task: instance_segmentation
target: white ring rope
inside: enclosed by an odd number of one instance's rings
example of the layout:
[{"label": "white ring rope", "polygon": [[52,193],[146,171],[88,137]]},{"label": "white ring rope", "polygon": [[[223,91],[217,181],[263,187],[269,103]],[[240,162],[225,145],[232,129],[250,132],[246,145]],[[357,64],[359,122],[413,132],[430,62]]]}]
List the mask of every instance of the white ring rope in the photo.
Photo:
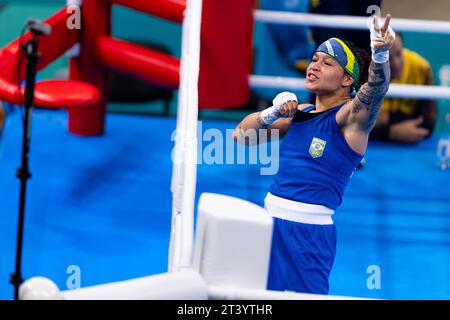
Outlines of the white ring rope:
[{"label": "white ring rope", "polygon": [[[279,11],[255,10],[254,15],[255,21],[259,22],[270,23],[283,24],[302,25],[316,27],[350,29],[361,29],[368,30],[368,21],[369,17],[361,16],[329,15],[305,13],[299,13]],[[394,18],[390,24],[394,30],[401,31],[450,34],[450,22],[437,20],[426,20],[408,19]],[[380,19],[380,21],[384,21],[384,19]]]},{"label": "white ring rope", "polygon": [[[417,85],[391,84],[389,90],[386,96],[389,97],[421,99],[450,99],[450,87]],[[281,77],[271,76],[251,75],[249,80],[251,88],[265,88],[297,90],[306,90],[305,85],[305,79],[303,78]]]}]

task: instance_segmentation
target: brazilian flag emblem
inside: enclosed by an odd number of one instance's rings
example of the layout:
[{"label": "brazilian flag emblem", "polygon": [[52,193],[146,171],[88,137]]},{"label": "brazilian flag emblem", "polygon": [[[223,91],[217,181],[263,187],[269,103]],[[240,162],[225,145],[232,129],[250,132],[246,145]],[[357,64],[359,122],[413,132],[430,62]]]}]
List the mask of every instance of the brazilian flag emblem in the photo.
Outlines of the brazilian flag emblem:
[{"label": "brazilian flag emblem", "polygon": [[322,156],[326,145],[326,141],[322,140],[318,138],[314,137],[310,145],[309,151],[310,155],[314,158],[317,158]]}]

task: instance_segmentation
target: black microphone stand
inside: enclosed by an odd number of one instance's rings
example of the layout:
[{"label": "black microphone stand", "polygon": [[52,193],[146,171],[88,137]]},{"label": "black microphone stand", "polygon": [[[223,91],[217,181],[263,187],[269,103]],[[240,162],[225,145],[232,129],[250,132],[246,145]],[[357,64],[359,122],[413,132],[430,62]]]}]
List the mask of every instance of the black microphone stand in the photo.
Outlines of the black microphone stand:
[{"label": "black microphone stand", "polygon": [[[25,102],[24,106],[25,110],[25,115],[23,121],[23,128],[24,126],[22,145],[21,166],[17,171],[16,175],[20,181],[20,197],[17,235],[16,252],[15,273],[11,275],[10,282],[14,287],[14,299],[18,301],[19,295],[19,288],[23,280],[21,271],[23,240],[24,219],[25,217],[26,192],[27,182],[31,177],[31,173],[29,169],[30,129],[31,121],[31,110],[34,103],[34,97],[35,83],[38,63],[40,56],[38,52],[38,36],[40,33],[31,29],[33,37],[22,46],[21,50],[24,51],[27,61],[27,63],[25,97]],[[19,86],[19,93],[21,89]]]}]

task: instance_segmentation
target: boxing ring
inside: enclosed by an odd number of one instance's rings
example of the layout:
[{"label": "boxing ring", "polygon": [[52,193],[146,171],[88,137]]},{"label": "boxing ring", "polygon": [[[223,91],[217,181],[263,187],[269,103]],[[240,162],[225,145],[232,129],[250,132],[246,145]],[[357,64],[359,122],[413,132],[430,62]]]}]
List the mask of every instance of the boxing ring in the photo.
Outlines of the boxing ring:
[{"label": "boxing ring", "polygon": [[[304,89],[302,79],[250,75],[250,56],[249,36],[254,21],[245,14],[241,18],[246,29],[238,47],[228,38],[228,44],[240,49],[231,61],[246,60],[237,67],[239,72],[224,77],[235,86],[228,89],[236,95],[227,95],[226,102],[220,89],[223,79],[214,79],[215,68],[208,66],[209,60],[201,58],[200,37],[209,37],[204,24],[200,34],[200,26],[205,9],[201,0],[184,1],[151,1],[162,6],[150,6],[148,2],[120,0],[108,1],[84,1],[83,12],[103,12],[99,15],[86,16],[86,27],[93,32],[83,34],[80,41],[81,52],[70,61],[71,77],[68,81],[53,80],[40,83],[36,93],[36,105],[49,108],[67,107],[69,114],[68,128],[71,133],[88,136],[102,134],[104,126],[106,81],[105,69],[125,70],[151,82],[158,82],[161,86],[179,87],[179,101],[171,189],[173,195],[172,212],[171,245],[169,256],[169,272],[143,278],[61,292],[48,278],[31,278],[20,287],[22,299],[259,299],[345,299],[350,297],[309,295],[265,291],[265,284],[268,268],[268,254],[270,250],[271,221],[262,208],[244,200],[216,194],[203,194],[199,201],[196,234],[194,238],[194,220],[197,167],[197,124],[198,106],[220,108],[238,105],[247,99],[249,87],[295,89]],[[110,37],[110,30],[93,27],[108,25],[111,3],[125,6],[183,24],[182,43],[181,60]],[[69,38],[62,34],[67,11],[63,10],[47,21],[54,29],[53,35],[42,43],[44,54],[40,66],[40,70],[76,44],[79,38],[74,31]],[[15,57],[20,43],[18,39],[0,53],[0,63],[5,63],[7,77],[0,75],[0,99],[20,105],[20,79],[14,78],[19,63]],[[392,85],[387,96],[419,98],[450,98],[449,88]],[[268,13],[257,9],[254,20],[275,23],[305,23],[326,26],[330,23],[317,15],[292,14],[293,19],[286,19],[285,13]],[[417,28],[415,21],[393,21],[393,28],[400,31],[424,31],[423,27]],[[365,28],[367,18],[336,17],[333,27],[340,21],[350,20],[348,27]],[[450,33],[449,23],[443,23],[440,32]],[[211,56],[224,49],[213,45]],[[214,20],[214,11],[208,11],[208,21]],[[246,1],[250,13],[254,1]],[[266,250],[255,251],[255,245]],[[242,231],[229,236],[237,229]],[[58,48],[49,44],[59,43]],[[435,32],[431,24],[429,32]],[[99,58],[103,65],[96,63]],[[208,70],[206,74],[200,70]]]}]

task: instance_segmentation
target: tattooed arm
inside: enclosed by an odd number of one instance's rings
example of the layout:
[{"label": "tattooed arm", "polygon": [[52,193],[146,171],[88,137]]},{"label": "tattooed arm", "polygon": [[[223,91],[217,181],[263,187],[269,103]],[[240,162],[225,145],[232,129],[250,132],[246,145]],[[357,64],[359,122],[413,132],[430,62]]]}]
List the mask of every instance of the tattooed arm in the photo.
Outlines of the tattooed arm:
[{"label": "tattooed arm", "polygon": [[382,27],[380,29],[377,16],[373,17],[370,35],[371,39],[372,61],[369,67],[368,82],[362,86],[358,92],[356,97],[353,101],[350,115],[349,117],[350,123],[355,123],[361,131],[369,133],[373,129],[385,95],[389,87],[390,78],[389,55],[389,49],[393,46],[395,39],[395,34],[389,25],[392,16],[388,14]]},{"label": "tattooed arm", "polygon": [[352,101],[351,112],[349,116],[349,124],[356,124],[360,130],[368,133],[373,129],[384,99],[389,87],[390,73],[389,61],[380,64],[372,61],[369,68],[369,73],[368,82],[363,85],[358,92],[354,100]]},{"label": "tattooed arm", "polygon": [[381,63],[376,63],[372,61],[369,70],[368,82],[363,85],[359,90],[355,98],[349,103],[339,110],[336,116],[337,122],[340,126],[345,139],[348,144],[353,150],[361,155],[365,153],[367,147],[369,134],[375,124],[378,115],[381,108],[384,97],[389,87],[390,73],[389,62]]},{"label": "tattooed arm", "polygon": [[383,27],[379,28],[377,16],[374,16],[371,31],[372,62],[369,67],[368,81],[359,90],[355,98],[338,112],[336,119],[341,128],[345,139],[351,148],[355,151],[361,154],[365,153],[367,146],[369,133],[373,129],[384,99],[389,87],[390,78],[389,55],[389,50],[393,45],[395,38],[395,34],[389,26],[391,16],[387,14]]}]

